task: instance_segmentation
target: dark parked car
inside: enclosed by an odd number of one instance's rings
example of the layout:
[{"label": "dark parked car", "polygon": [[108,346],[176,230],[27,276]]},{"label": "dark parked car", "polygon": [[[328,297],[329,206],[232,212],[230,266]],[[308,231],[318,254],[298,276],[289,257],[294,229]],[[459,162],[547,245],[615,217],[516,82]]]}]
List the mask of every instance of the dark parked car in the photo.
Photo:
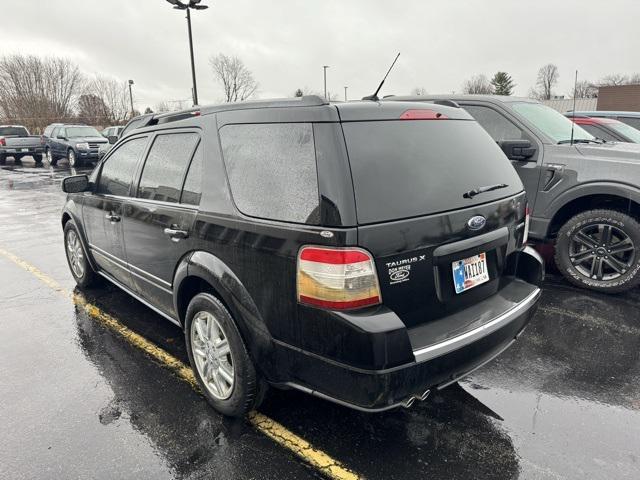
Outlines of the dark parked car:
[{"label": "dark parked car", "polygon": [[417,97],[393,97],[388,100],[406,101],[410,100],[448,102],[458,104],[470,113],[502,148],[518,172],[525,186],[532,213],[531,222],[531,236],[534,240],[555,242],[555,261],[565,277],[574,284],[599,291],[613,293],[624,291],[636,286],[640,281],[640,145],[629,143],[603,143],[576,124],[572,140],[572,122],[561,114],[535,100],[504,96],[472,95],[428,95]]},{"label": "dark parked car", "polygon": [[575,116],[571,113],[567,113],[566,116],[592,135],[597,138],[609,142],[619,142],[640,143],[640,131],[634,128],[629,125],[612,118],[600,117],[589,117],[576,114]]},{"label": "dark parked car", "polygon": [[30,135],[29,131],[24,126],[16,125],[0,125],[0,163],[4,163],[7,157],[13,157],[15,162],[20,162],[24,156],[31,156],[38,163],[42,162],[43,149],[38,135]]},{"label": "dark parked car", "polygon": [[538,300],[543,269],[540,257],[526,245],[527,230],[525,193],[518,175],[486,132],[463,109],[413,103],[369,102],[330,104],[314,96],[301,99],[230,104],[153,117],[119,141],[90,175],[65,178],[62,189],[69,193],[62,218],[68,263],[78,286],[89,287],[101,275],[184,329],[190,362],[204,394],[214,407],[226,415],[241,415],[259,403],[267,384],[300,390],[359,410],[378,411],[408,405],[455,381],[505,350],[527,325]]},{"label": "dark parked car", "polygon": [[71,167],[79,166],[86,162],[98,161],[98,153],[101,145],[108,141],[93,127],[82,125],[57,124],[46,128],[45,133],[49,130],[52,132],[43,137],[46,139],[45,151],[48,161],[51,165],[56,165],[60,158],[67,158]]}]

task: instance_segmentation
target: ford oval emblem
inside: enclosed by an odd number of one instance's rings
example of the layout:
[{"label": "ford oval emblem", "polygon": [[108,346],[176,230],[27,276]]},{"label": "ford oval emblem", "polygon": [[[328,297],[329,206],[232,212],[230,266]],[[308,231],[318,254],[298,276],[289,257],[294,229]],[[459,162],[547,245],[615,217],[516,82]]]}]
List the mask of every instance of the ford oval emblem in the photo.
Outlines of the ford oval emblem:
[{"label": "ford oval emblem", "polygon": [[410,271],[408,270],[398,270],[390,274],[390,279],[395,282],[400,281],[405,279],[410,275]]},{"label": "ford oval emblem", "polygon": [[469,229],[474,230],[479,230],[483,228],[486,224],[486,220],[485,217],[479,215],[473,217],[468,220],[467,225]]}]

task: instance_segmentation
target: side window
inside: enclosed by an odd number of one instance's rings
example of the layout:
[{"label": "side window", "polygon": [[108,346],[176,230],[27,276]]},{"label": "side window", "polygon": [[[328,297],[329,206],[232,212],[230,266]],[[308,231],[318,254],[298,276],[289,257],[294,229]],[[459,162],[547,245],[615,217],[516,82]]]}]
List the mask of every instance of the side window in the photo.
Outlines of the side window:
[{"label": "side window", "polygon": [[620,117],[617,119],[635,128],[640,130],[640,118],[632,117]]},{"label": "side window", "polygon": [[146,160],[138,189],[138,198],[178,203],[185,173],[199,136],[194,133],[159,134],[155,139]]},{"label": "side window", "polygon": [[490,135],[496,142],[504,140],[517,140],[525,138],[522,131],[513,123],[501,114],[489,107],[468,105],[463,107]]},{"label": "side window", "polygon": [[66,128],[62,127],[58,130],[58,131],[56,136],[65,137],[66,135]]},{"label": "side window", "polygon": [[190,165],[183,189],[180,202],[186,204],[199,205],[202,192],[202,144],[199,144]]},{"label": "side window", "polygon": [[603,129],[597,126],[593,125],[585,125],[587,124],[579,126],[595,137],[601,139],[601,140],[617,142],[618,139]]},{"label": "side window", "polygon": [[50,136],[51,130],[52,132],[52,128],[51,126],[47,126],[43,133],[43,136],[47,137]]},{"label": "side window", "polygon": [[261,218],[302,223],[315,224],[319,223],[319,202],[314,140],[312,124],[260,124],[226,125],[220,131],[220,135],[224,159],[233,198],[238,209],[246,215]]},{"label": "side window", "polygon": [[128,196],[131,183],[140,157],[144,151],[147,141],[147,137],[140,137],[132,140],[123,144],[106,159],[103,165],[97,187],[96,192],[102,194],[106,194],[122,196]]},{"label": "side window", "polygon": [[56,138],[60,129],[58,128],[60,127],[57,127],[53,129],[51,133],[50,138]]}]

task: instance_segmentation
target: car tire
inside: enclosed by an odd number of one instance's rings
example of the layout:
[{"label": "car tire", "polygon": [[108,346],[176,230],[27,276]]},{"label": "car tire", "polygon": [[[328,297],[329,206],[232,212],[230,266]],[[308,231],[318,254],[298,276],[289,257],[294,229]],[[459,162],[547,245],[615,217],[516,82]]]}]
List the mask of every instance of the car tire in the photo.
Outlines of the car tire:
[{"label": "car tire", "polygon": [[6,155],[4,154],[0,154],[0,164],[5,164],[6,162]]},{"label": "car tire", "polygon": [[43,160],[43,155],[41,154],[36,154],[32,156],[36,164],[41,164]]},{"label": "car tire", "polygon": [[93,269],[88,260],[87,253],[82,242],[79,232],[72,220],[68,220],[64,227],[64,244],[67,261],[72,275],[78,286],[84,288],[88,288],[98,284],[99,277]]},{"label": "car tire", "polygon": [[185,337],[189,359],[195,376],[204,395],[213,408],[224,415],[232,417],[241,417],[258,406],[264,397],[267,385],[256,370],[233,318],[219,299],[208,293],[200,293],[191,300],[186,311]]},{"label": "car tire", "polygon": [[81,161],[77,158],[77,154],[76,153],[73,149],[69,149],[67,155],[67,157],[70,167],[78,167],[81,165]]},{"label": "car tire", "polygon": [[583,212],[576,215],[566,222],[559,231],[555,249],[555,258],[557,266],[568,281],[575,285],[592,290],[607,293],[619,293],[629,290],[640,283],[640,223],[628,214],[613,210],[599,209]]},{"label": "car tire", "polygon": [[47,159],[47,163],[51,166],[56,166],[57,164],[57,159],[53,154],[51,150],[52,149],[47,148],[45,154],[45,155]]}]

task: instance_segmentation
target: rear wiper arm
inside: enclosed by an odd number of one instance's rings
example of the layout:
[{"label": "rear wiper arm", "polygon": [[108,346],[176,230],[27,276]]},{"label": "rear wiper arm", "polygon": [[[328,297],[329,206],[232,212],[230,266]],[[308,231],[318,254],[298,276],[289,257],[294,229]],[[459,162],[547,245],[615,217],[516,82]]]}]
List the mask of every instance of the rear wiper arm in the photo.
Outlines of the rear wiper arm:
[{"label": "rear wiper arm", "polygon": [[[594,139],[596,140],[590,139],[573,139],[573,140],[573,144],[580,143],[590,143],[603,144],[604,142],[603,140],[599,139]],[[562,140],[557,143],[559,144],[571,144],[572,140],[568,139],[566,140]]]},{"label": "rear wiper arm", "polygon": [[499,184],[487,186],[484,186],[476,188],[464,193],[463,196],[464,198],[468,198],[470,199],[479,194],[508,187],[508,185],[503,183],[504,184]]}]

